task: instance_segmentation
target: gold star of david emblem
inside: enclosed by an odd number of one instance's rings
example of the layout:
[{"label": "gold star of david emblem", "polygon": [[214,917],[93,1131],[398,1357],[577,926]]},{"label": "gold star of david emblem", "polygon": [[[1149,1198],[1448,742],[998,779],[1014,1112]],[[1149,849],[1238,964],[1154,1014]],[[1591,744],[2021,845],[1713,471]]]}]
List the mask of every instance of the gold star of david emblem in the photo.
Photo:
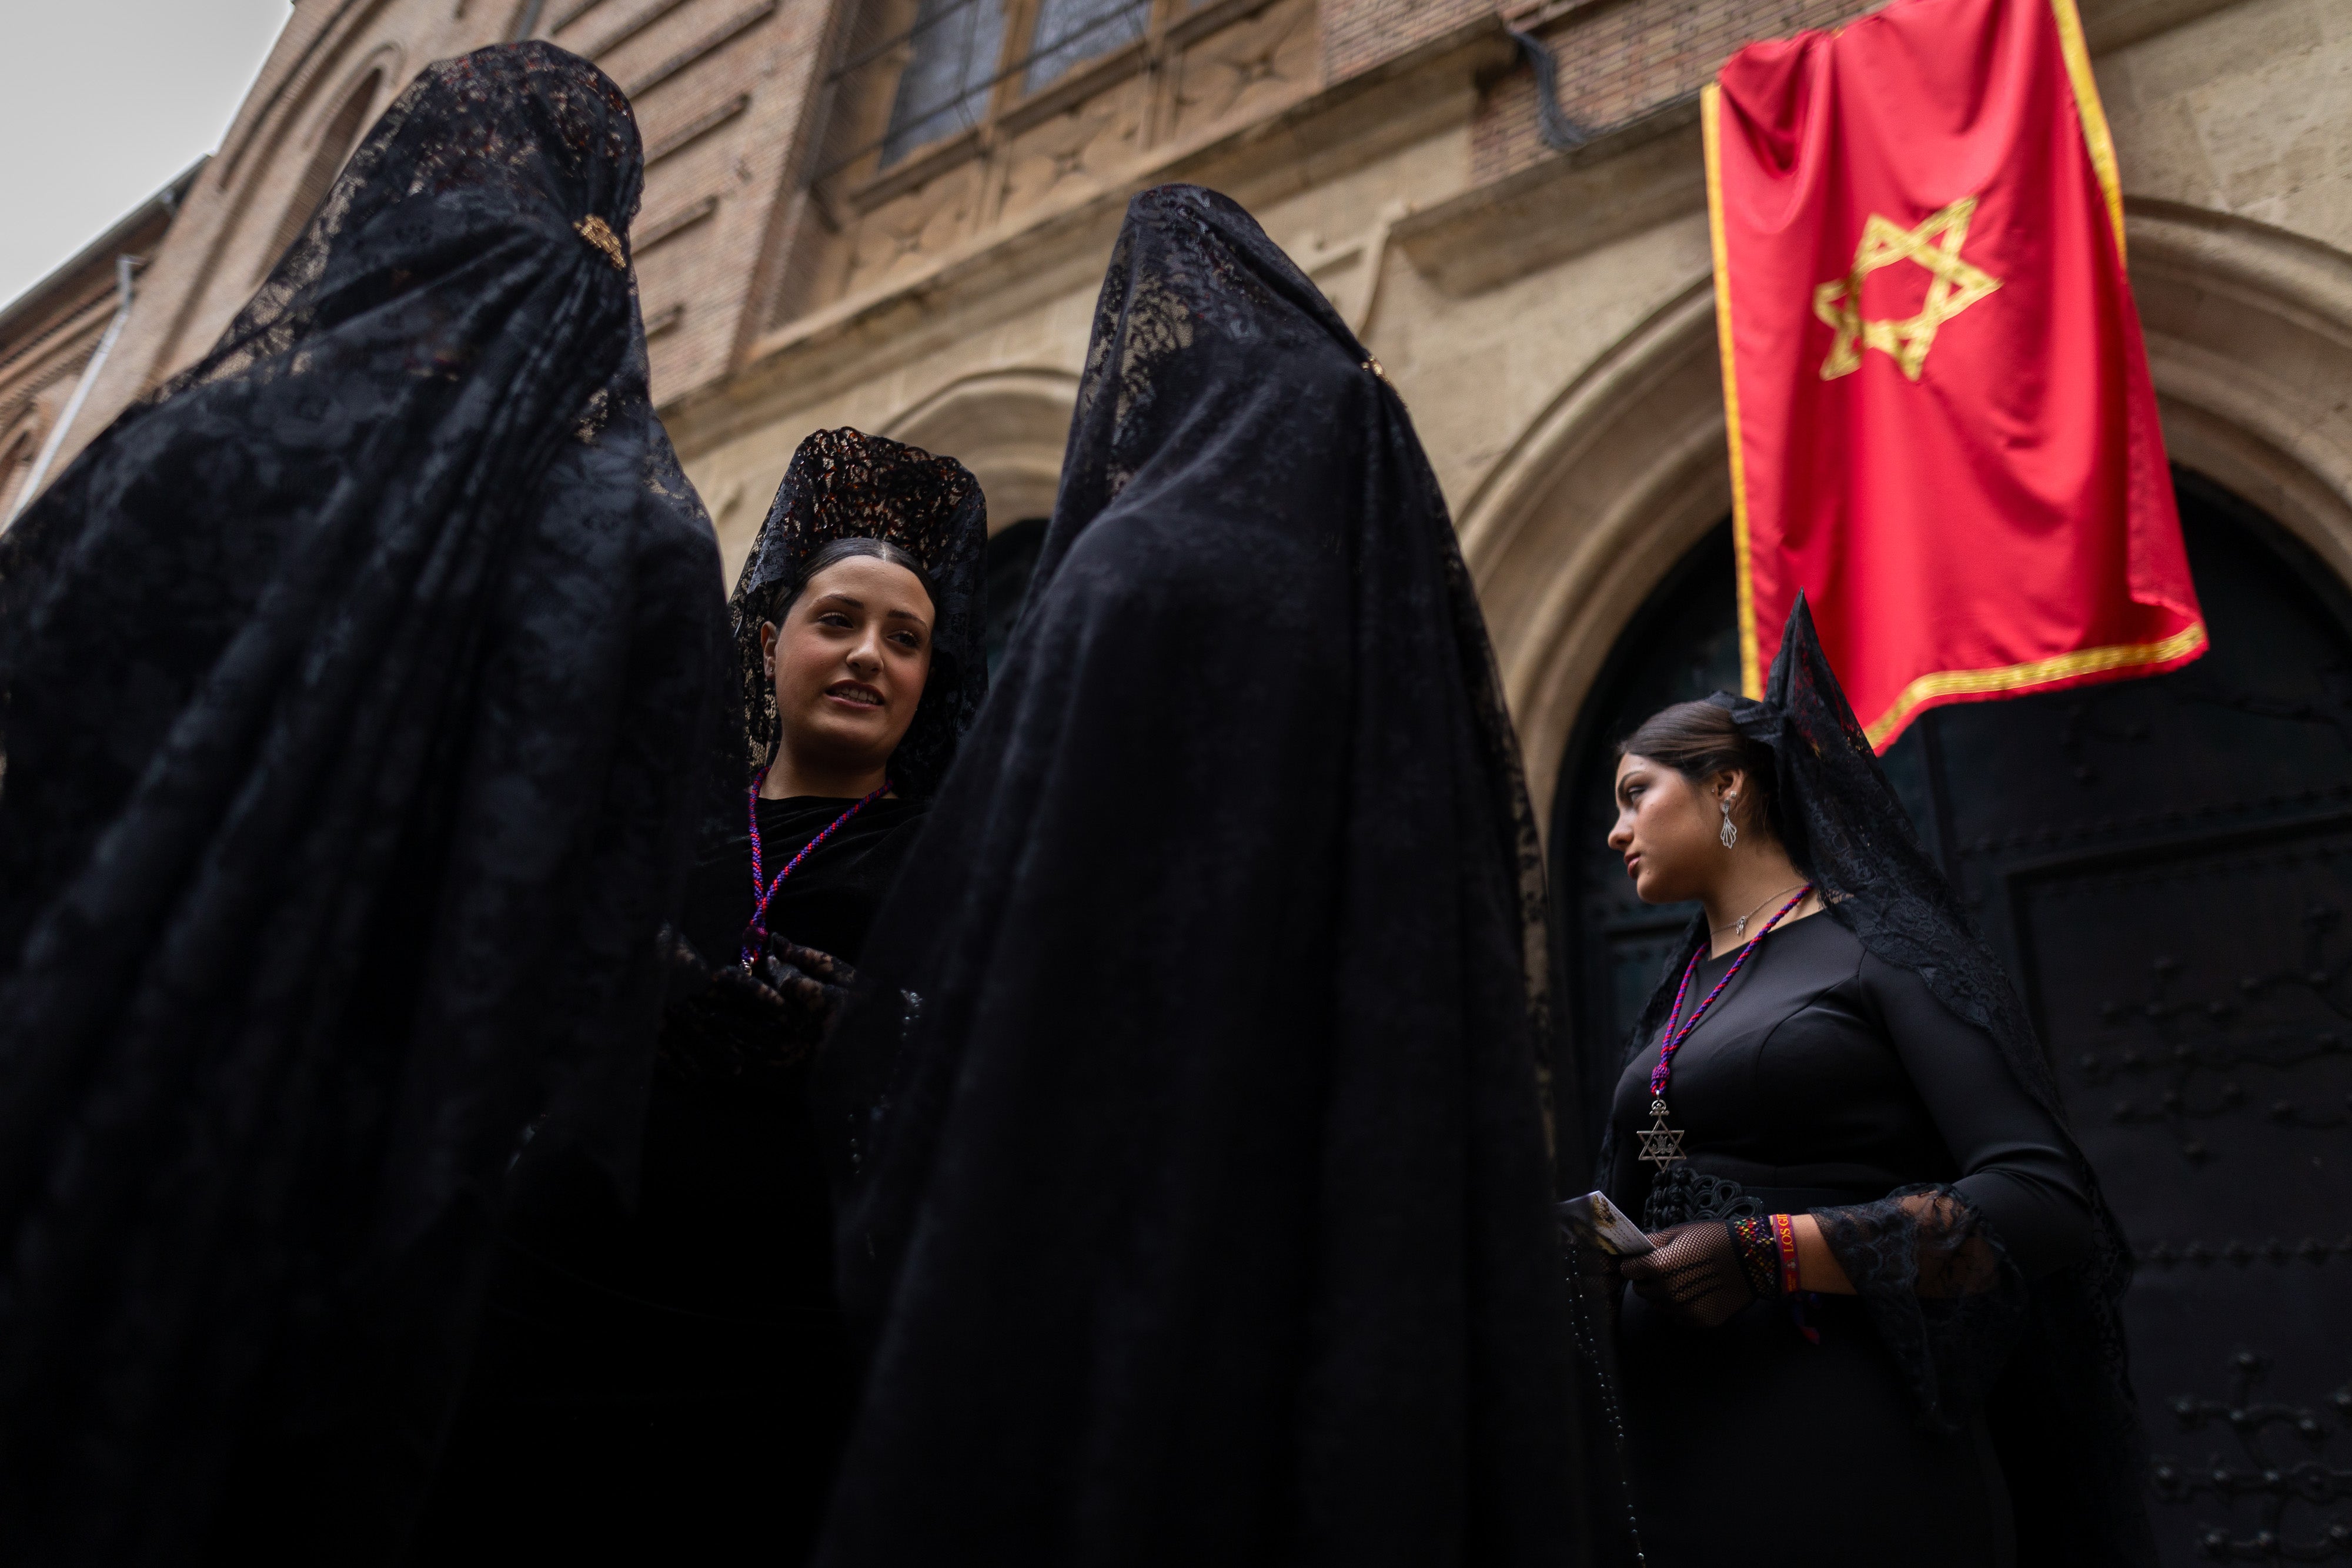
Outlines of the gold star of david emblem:
[{"label": "gold star of david emblem", "polygon": [[[1959,256],[1978,201],[1973,195],[1956,202],[1908,230],[1874,213],[1867,219],[1849,275],[1819,284],[1814,290],[1814,313],[1837,334],[1819,372],[1822,380],[1834,379],[1860,369],[1863,348],[1876,349],[1895,359],[1907,378],[1916,382],[1939,326],[1999,288],[2001,282]],[[1864,280],[1871,272],[1906,259],[1933,274],[1921,311],[1905,319],[1864,318],[1860,311]]]}]

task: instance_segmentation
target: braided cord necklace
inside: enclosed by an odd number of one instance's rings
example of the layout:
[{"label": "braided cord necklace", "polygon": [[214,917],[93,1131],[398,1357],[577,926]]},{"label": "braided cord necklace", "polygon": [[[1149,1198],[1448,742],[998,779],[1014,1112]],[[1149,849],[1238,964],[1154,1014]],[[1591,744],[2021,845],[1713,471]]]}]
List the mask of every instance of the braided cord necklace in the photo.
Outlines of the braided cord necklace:
[{"label": "braided cord necklace", "polygon": [[812,852],[870,803],[883,796],[891,788],[887,778],[881,785],[854,803],[801,848],[770,882],[763,876],[762,844],[758,812],[760,778],[756,774],[748,794],[751,869],[756,907],[745,930],[740,958],[745,971],[754,971],[755,958],[769,936],[763,919],[772,902],[784,882]]},{"label": "braided cord necklace", "polygon": [[1654,1121],[1650,1128],[1640,1133],[1643,1150],[1638,1160],[1657,1165],[1661,1170],[1688,1158],[1680,1151],[1684,1130],[1668,1127],[1664,1119],[1667,1109],[1666,1092],[1675,1057],[1759,946],[1764,938],[1814,890],[1809,882],[1801,886],[1741,949],[1737,957],[1693,1012],[1687,1023],[1677,1024],[1690,988],[1706,950],[1704,946],[1693,953],[1679,986],[1662,1038],[1659,1059],[1650,1076]]}]

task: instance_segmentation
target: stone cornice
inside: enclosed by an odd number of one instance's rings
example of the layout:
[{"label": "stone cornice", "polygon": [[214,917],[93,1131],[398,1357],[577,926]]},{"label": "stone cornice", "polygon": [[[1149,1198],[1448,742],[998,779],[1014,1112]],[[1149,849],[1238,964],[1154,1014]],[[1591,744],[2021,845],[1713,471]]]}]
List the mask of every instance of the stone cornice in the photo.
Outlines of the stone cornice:
[{"label": "stone cornice", "polygon": [[1488,13],[1389,62],[1303,98],[1264,120],[1171,145],[1110,187],[1067,203],[1045,204],[1019,223],[982,235],[889,287],[840,301],[754,340],[739,371],[722,382],[688,392],[661,409],[682,455],[691,455],[767,423],[780,402],[806,402],[829,386],[867,379],[886,364],[924,353],[930,324],[953,310],[961,332],[985,318],[1014,313],[1094,280],[1131,194],[1157,183],[1187,179],[1217,184],[1241,199],[1265,202],[1374,160],[1466,117],[1476,75],[1508,61],[1511,47],[1499,17]]},{"label": "stone cornice", "polygon": [[[1381,65],[1307,96],[1265,120],[1169,148],[1109,189],[1058,205],[1047,204],[1018,224],[982,235],[889,287],[845,299],[751,340],[735,373],[664,406],[683,452],[702,451],[765,423],[775,407],[809,401],[927,351],[950,316],[962,331],[1084,286],[1133,192],[1184,178],[1219,183],[1238,196],[1271,200],[1442,130],[1448,115],[1466,115],[1479,80],[1516,60],[1500,16],[1486,13]],[[1470,295],[1705,207],[1696,102],[1687,96],[1665,102],[1573,151],[1402,214],[1390,240],[1442,293]],[[2094,52],[2107,53],[2240,2],[2236,0],[2081,0]],[[1288,175],[1260,154],[1278,149],[1287,155]]]}]

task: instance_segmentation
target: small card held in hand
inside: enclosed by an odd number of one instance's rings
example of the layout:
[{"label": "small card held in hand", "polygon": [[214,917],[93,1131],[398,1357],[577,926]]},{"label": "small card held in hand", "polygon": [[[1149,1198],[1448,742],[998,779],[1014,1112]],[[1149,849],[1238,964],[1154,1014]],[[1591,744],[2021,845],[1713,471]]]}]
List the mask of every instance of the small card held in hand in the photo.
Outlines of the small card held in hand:
[{"label": "small card held in hand", "polygon": [[1557,1212],[1563,1227],[1572,1231],[1580,1240],[1615,1257],[1635,1256],[1654,1250],[1644,1232],[1598,1190],[1559,1203]]}]

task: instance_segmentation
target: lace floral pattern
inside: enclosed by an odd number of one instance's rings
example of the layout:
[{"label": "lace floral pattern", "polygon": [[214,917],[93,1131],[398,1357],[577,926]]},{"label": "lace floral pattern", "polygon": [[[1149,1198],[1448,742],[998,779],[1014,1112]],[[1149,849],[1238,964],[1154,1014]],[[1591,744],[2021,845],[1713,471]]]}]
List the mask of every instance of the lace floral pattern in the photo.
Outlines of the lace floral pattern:
[{"label": "lace floral pattern", "polygon": [[1936,1431],[1957,1432],[1990,1390],[2024,1330],[2031,1300],[2026,1283],[1986,1219],[1962,1194],[1947,1185],[1906,1186],[1871,1204],[1811,1210],[1825,1240],[1861,1299],[1882,1342],[1892,1350],[1916,1404],[1922,1424]]},{"label": "lace floral pattern", "polygon": [[1693,1171],[1686,1163],[1669,1166],[1654,1179],[1643,1209],[1642,1223],[1644,1230],[1654,1234],[1673,1226],[1704,1218],[1758,1218],[1768,1212],[1761,1201],[1747,1194],[1738,1181]]}]

